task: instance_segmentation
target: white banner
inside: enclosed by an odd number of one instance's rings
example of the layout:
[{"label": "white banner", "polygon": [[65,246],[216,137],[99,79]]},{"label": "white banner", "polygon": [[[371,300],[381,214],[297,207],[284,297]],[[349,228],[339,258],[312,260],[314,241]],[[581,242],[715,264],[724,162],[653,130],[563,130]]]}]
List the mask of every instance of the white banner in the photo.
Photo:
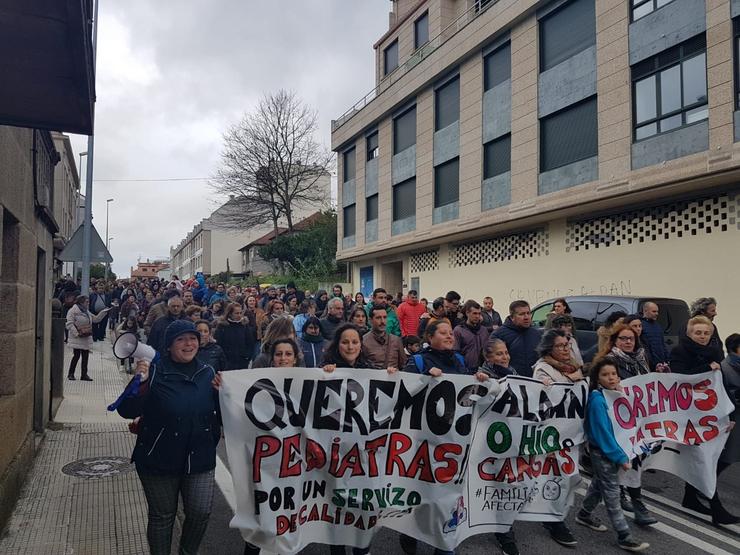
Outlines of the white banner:
[{"label": "white banner", "polygon": [[729,414],[735,409],[723,386],[721,372],[714,371],[696,375],[688,375],[669,373],[652,373],[623,380],[624,393],[604,390],[615,436],[620,446],[632,460],[634,469],[622,475],[624,485],[639,486],[640,472],[649,468],[664,470],[682,478],[711,498],[716,488],[716,465],[728,436]]},{"label": "white banner", "polygon": [[220,398],[228,456],[236,494],[237,511],[231,525],[240,528],[244,539],[273,553],[292,553],[313,542],[361,547],[368,546],[378,526],[389,527],[444,550],[452,550],[462,541],[473,534],[506,530],[515,519],[544,521],[561,520],[568,510],[578,480],[577,463],[587,391],[585,384],[544,386],[535,380],[515,378],[480,384],[471,376],[447,376],[436,378],[408,373],[390,374],[374,370],[337,370],[330,376],[318,368],[224,372]]}]

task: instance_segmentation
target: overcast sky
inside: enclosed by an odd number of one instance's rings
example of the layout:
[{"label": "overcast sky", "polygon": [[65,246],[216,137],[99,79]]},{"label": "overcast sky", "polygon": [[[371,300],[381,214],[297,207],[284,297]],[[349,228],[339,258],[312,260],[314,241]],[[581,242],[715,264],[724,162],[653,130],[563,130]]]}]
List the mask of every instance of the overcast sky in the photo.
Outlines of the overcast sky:
[{"label": "overcast sky", "polygon": [[[306,103],[318,110],[320,123],[319,142],[330,145],[330,123],[374,87],[374,53],[371,45],[388,29],[389,0],[181,0],[177,2],[100,0],[100,24],[98,38],[96,125],[93,207],[94,225],[105,241],[105,199],[113,198],[110,209],[112,268],[120,276],[127,276],[139,257],[143,260],[169,256],[169,247],[179,242],[202,219],[220,205],[206,181],[108,181],[122,180],[211,177],[218,164],[224,130],[253,108],[262,94],[284,88],[296,91]],[[76,156],[87,148],[86,136],[71,136]]]}]

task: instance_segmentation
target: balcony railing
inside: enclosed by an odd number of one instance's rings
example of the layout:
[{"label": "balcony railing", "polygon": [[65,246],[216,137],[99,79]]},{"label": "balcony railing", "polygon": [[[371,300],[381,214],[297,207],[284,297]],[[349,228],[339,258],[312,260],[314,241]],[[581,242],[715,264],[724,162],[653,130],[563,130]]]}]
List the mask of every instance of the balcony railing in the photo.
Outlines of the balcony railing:
[{"label": "balcony railing", "polygon": [[497,0],[476,0],[472,6],[447,26],[437,35],[418,48],[405,63],[400,65],[394,70],[383,78],[378,85],[364,96],[337,119],[332,121],[331,130],[334,132],[381,94],[400,79],[409,71],[463,29],[484,11],[499,1]]}]

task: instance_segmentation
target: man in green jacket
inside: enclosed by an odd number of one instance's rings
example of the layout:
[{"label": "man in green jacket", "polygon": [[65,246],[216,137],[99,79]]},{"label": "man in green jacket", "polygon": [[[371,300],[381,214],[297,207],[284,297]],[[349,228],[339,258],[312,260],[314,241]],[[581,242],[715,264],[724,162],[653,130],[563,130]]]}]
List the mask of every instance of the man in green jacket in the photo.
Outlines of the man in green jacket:
[{"label": "man in green jacket", "polygon": [[386,329],[387,333],[401,337],[401,333],[400,324],[397,316],[395,307],[388,302],[386,290],[382,288],[376,288],[373,292],[371,301],[365,305],[365,310],[368,315],[368,321],[370,321],[370,309],[375,306],[386,308],[387,314],[387,318]]}]

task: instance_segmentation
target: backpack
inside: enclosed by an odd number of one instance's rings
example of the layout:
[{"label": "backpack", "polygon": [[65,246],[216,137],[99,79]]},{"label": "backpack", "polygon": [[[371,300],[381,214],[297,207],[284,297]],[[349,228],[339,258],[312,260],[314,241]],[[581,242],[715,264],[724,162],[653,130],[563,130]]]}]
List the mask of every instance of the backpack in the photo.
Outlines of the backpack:
[{"label": "backpack", "polygon": [[[425,371],[425,366],[423,358],[421,354],[414,354],[413,359],[418,372],[423,374]],[[462,366],[465,367],[465,360],[462,354],[455,352],[454,355],[455,357]]]}]

